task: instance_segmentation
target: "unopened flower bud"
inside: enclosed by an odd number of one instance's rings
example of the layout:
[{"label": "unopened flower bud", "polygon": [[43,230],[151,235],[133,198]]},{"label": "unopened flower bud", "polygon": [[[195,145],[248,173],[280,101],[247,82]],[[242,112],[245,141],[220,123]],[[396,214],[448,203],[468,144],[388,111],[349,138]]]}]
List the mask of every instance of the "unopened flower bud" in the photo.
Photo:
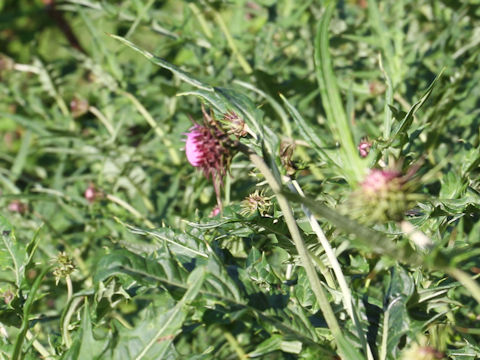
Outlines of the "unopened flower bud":
[{"label": "unopened flower bud", "polygon": [[257,212],[262,216],[266,216],[269,212],[272,206],[270,198],[265,196],[262,191],[261,193],[257,190],[248,196],[242,201],[241,205],[242,209],[241,214],[244,215],[251,215]]},{"label": "unopened flower bud", "polygon": [[280,157],[282,164],[284,167],[288,176],[292,176],[297,172],[298,168],[294,161],[292,159],[295,148],[296,147],[294,141],[290,140],[283,140],[280,145]]},{"label": "unopened flower bud", "polygon": [[224,114],[224,120],[226,123],[230,133],[238,137],[244,137],[248,134],[247,130],[247,126],[244,120],[238,116],[235,112],[231,111],[230,111]]},{"label": "unopened flower bud", "polygon": [[405,351],[404,351],[402,355],[401,360],[436,360],[445,359],[445,355],[441,352],[434,348],[430,346],[422,346],[415,344],[409,348]]},{"label": "unopened flower bud", "polygon": [[5,55],[1,54],[0,55],[0,73],[5,70],[11,70],[14,68],[15,62],[10,58]]},{"label": "unopened flower bud", "polygon": [[84,193],[84,197],[89,203],[93,203],[97,200],[102,197],[102,193],[97,190],[93,184],[90,184],[87,188]]},{"label": "unopened flower bud", "polygon": [[418,196],[412,193],[415,185],[407,181],[408,177],[402,175],[399,171],[392,169],[371,169],[357,191],[353,193],[347,209],[345,210],[353,217],[364,222],[382,222],[390,220],[400,221],[408,210],[414,205]]},{"label": "unopened flower bud", "polygon": [[53,273],[56,279],[56,284],[59,284],[58,283],[61,278],[65,278],[71,274],[75,269],[76,268],[71,258],[64,252],[60,252],[57,257],[56,261],[58,265],[54,270]]},{"label": "unopened flower bud", "polygon": [[357,147],[358,151],[359,151],[359,155],[363,158],[367,157],[369,153],[370,149],[372,145],[369,141],[365,140],[362,140]]},{"label": "unopened flower bud", "polygon": [[13,200],[13,201],[9,203],[8,208],[9,211],[14,212],[21,214],[23,214],[27,212],[28,208],[28,206],[24,203],[19,200]]},{"label": "unopened flower bud", "polygon": [[219,206],[215,206],[212,210],[209,215],[209,217],[214,217],[220,214],[221,211]]},{"label": "unopened flower bud", "polygon": [[87,100],[77,98],[73,98],[70,103],[70,109],[73,117],[76,118],[81,116],[87,112],[89,108],[89,104]]},{"label": "unopened flower bud", "polygon": [[7,304],[7,305],[14,299],[15,295],[10,289],[7,289],[3,294],[5,304]]}]

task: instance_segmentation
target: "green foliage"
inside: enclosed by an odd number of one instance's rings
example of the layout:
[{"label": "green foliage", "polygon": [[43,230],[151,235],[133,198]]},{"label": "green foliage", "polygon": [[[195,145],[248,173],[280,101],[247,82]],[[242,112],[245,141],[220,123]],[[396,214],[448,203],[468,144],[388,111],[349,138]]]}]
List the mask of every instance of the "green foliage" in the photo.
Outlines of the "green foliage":
[{"label": "green foliage", "polygon": [[[136,1],[51,1],[4,0],[0,2],[0,256],[0,359],[346,359],[391,360],[434,349],[434,354],[455,360],[480,358],[479,310],[480,144],[478,105],[480,91],[479,2],[398,0],[394,2],[358,1]],[[183,152],[185,134],[194,123],[203,123],[201,106],[228,130],[226,113],[233,113],[245,124],[246,137],[227,134],[235,155],[217,200],[213,184],[187,162]],[[364,217],[379,205],[352,202],[370,169],[396,169],[415,206],[395,222]],[[268,210],[242,212],[242,202],[251,193],[268,200]],[[362,140],[372,145],[369,155],[362,159],[356,147]],[[218,216],[214,211],[218,200],[224,206]]]}]

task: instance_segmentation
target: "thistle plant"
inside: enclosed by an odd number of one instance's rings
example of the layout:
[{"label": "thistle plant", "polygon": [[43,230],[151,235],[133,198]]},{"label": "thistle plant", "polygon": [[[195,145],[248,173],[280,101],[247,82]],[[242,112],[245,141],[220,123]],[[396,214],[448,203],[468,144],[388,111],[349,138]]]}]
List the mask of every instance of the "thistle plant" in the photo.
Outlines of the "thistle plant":
[{"label": "thistle plant", "polygon": [[23,202],[19,200],[12,200],[8,205],[8,207],[7,207],[10,212],[21,214],[25,214],[28,210],[28,205]]},{"label": "thistle plant", "polygon": [[[0,218],[0,359],[227,359],[458,360],[480,358],[478,311],[480,302],[478,234],[480,227],[478,97],[480,91],[478,2],[439,1],[233,1],[50,1],[1,0],[0,67]],[[416,171],[418,159],[423,159],[421,175]]]}]

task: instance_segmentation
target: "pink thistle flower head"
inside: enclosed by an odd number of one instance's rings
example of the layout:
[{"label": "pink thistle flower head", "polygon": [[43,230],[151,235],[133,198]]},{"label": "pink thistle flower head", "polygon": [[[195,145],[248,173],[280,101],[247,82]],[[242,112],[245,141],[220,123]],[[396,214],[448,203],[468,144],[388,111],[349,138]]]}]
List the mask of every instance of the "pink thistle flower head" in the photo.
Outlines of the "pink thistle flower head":
[{"label": "pink thistle flower head", "polygon": [[195,123],[185,135],[187,136],[185,148],[186,157],[191,165],[201,169],[207,178],[212,180],[214,185],[218,204],[221,210],[220,193],[220,187],[223,183],[223,178],[227,173],[233,154],[233,142],[218,122],[214,119],[213,115],[209,115],[202,106],[203,118],[203,124]]},{"label": "pink thistle flower head", "polygon": [[187,135],[185,150],[187,158],[191,165],[202,169],[206,177],[221,181],[226,174],[229,166],[232,155],[231,152],[232,148],[230,140],[227,133],[223,130],[218,122],[202,108],[204,123],[202,124],[195,123],[186,134]]},{"label": "pink thistle flower head", "polygon": [[394,181],[395,179],[399,180],[400,174],[397,170],[387,170],[371,169],[369,173],[365,179],[361,184],[363,191],[367,193],[376,193],[380,191],[385,191],[391,189],[393,184],[394,187],[398,187],[398,185],[401,185],[399,181]]},{"label": "pink thistle flower head", "polygon": [[383,222],[392,220],[399,221],[405,216],[406,212],[414,206],[420,195],[413,192],[417,184],[411,180],[411,173],[404,175],[397,169],[392,168],[388,169],[371,169],[364,179],[359,185],[359,189],[353,193],[346,209],[345,210],[353,217],[362,222],[368,223]]}]

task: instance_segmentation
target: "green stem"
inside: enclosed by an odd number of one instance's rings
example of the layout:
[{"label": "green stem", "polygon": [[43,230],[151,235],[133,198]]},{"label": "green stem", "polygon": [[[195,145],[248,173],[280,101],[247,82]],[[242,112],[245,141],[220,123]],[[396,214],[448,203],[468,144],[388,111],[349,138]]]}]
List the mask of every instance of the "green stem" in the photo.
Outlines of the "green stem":
[{"label": "green stem", "polygon": [[337,290],[337,285],[334,280],[328,268],[319,257],[310,251],[309,250],[309,255],[312,260],[317,266],[324,277],[327,284],[330,288]]},{"label": "green stem", "polygon": [[310,284],[315,295],[319,306],[337,344],[341,347],[341,343],[344,338],[336,318],[324,291],[314,266],[310,259],[307,248],[302,237],[293,215],[293,212],[286,198],[281,192],[281,185],[277,180],[270,169],[262,158],[245,145],[238,144],[240,151],[247,155],[252,162],[261,172],[277,197],[278,203],[282,212],[302,263],[306,271]]},{"label": "green stem", "polygon": [[67,306],[62,314],[61,319],[61,325],[62,339],[63,343],[68,350],[72,344],[72,340],[68,331],[68,327],[70,320],[78,306],[84,299],[84,297],[76,297],[67,302]]},{"label": "green stem", "polygon": [[240,360],[246,360],[249,358],[248,357],[240,346],[236,339],[235,338],[230,332],[226,331],[224,333],[224,337],[226,338],[230,345],[235,351],[237,355]]},{"label": "green stem", "polygon": [[189,7],[197,19],[201,28],[205,35],[208,39],[212,39],[213,35],[211,31],[205,18],[195,3],[189,3]]},{"label": "green stem", "polygon": [[235,54],[240,65],[243,69],[246,74],[251,74],[253,71],[251,67],[238,49],[221,15],[221,14],[214,10],[213,13],[217,22],[225,36],[230,47],[233,53]]},{"label": "green stem", "polygon": [[129,212],[135,217],[142,220],[146,226],[150,228],[151,229],[155,228],[155,225],[146,218],[137,210],[132,206],[125,201],[115,196],[110,194],[106,194],[105,197],[109,200],[113,202],[122,207]]},{"label": "green stem", "polygon": [[90,106],[88,110],[91,113],[102,123],[109,133],[112,138],[116,137],[115,136],[115,130],[109,120],[102,114],[100,110],[93,106]]},{"label": "green stem", "polygon": [[67,288],[67,303],[72,298],[73,292],[73,288],[71,278],[68,274],[65,279],[66,280]]},{"label": "green stem", "polygon": [[[306,206],[302,204],[302,209],[318,239],[324,249],[325,253],[339,284],[342,295],[342,301],[346,310],[353,322],[356,328],[358,336],[367,355],[369,360],[373,360],[373,355],[367,342],[365,334],[363,330],[354,306],[353,299],[351,292],[334,251],[318,222],[310,210]],[[300,186],[296,180],[292,180],[292,184],[289,188],[303,197],[305,196]]]},{"label": "green stem", "polygon": [[352,131],[343,106],[336,77],[333,70],[329,47],[328,29],[335,7],[336,1],[331,0],[326,2],[325,11],[319,22],[315,39],[315,52],[314,56],[315,62],[317,80],[319,87],[322,101],[327,117],[327,122],[336,141],[341,144],[340,152],[344,171],[348,182],[354,187],[363,176],[364,166],[361,161],[353,139]]},{"label": "green stem", "polygon": [[472,297],[480,304],[480,287],[478,283],[467,273],[457,268],[448,268],[444,271],[458,281],[470,292]]},{"label": "green stem", "polygon": [[46,359],[55,358],[52,354],[50,354],[46,348],[37,340],[35,339],[33,334],[28,330],[26,334],[26,336],[27,340],[32,341],[32,344],[35,349],[39,352],[42,357],[42,359]]}]

